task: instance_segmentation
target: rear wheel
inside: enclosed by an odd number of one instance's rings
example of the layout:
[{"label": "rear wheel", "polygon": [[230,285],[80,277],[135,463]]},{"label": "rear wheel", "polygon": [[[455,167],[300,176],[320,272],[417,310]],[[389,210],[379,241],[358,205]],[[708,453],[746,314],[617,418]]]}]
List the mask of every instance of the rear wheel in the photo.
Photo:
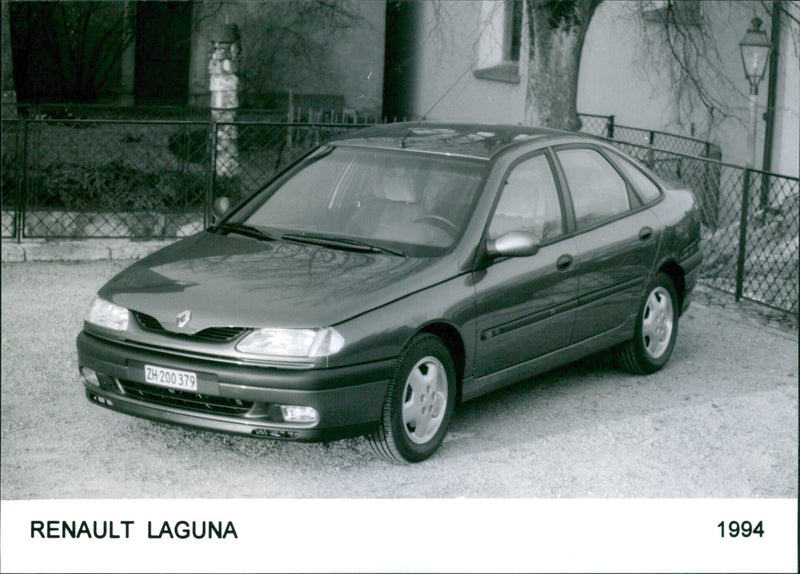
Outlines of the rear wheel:
[{"label": "rear wheel", "polygon": [[377,455],[393,462],[417,462],[428,458],[440,445],[445,435],[454,409],[456,389],[454,363],[447,348],[438,337],[430,334],[422,334],[412,339],[399,358],[395,372],[384,399],[381,424],[367,439]]},{"label": "rear wheel", "polygon": [[648,374],[661,369],[667,362],[673,350],[678,330],[678,300],[673,281],[666,275],[659,272],[648,287],[637,317],[634,338],[615,349],[617,363],[623,370],[637,374]]}]

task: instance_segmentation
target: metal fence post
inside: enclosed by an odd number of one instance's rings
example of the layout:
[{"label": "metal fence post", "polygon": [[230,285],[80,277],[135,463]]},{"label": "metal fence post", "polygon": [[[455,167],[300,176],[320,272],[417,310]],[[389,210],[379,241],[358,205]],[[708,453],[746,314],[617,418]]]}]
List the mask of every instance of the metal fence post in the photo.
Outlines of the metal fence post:
[{"label": "metal fence post", "polygon": [[610,139],[614,139],[615,119],[615,115],[609,115],[607,121],[607,137]]},{"label": "metal fence post", "polygon": [[740,224],[739,243],[736,277],[735,294],[735,299],[737,302],[741,300],[743,292],[744,270],[746,255],[746,249],[747,229],[749,206],[749,192],[751,176],[751,169],[745,169],[743,183]]},{"label": "metal fence post", "polygon": [[210,131],[209,138],[209,157],[208,178],[206,188],[206,197],[204,215],[204,228],[208,228],[211,224],[213,220],[213,211],[214,191],[216,171],[217,153],[217,124],[213,120],[207,125]]},{"label": "metal fence post", "polygon": [[764,172],[762,175],[761,189],[760,196],[760,207],[765,213],[769,210],[770,202],[770,179],[768,173]]},{"label": "metal fence post", "polygon": [[22,146],[17,148],[22,150],[19,159],[21,176],[18,176],[17,189],[15,216],[15,238],[17,243],[21,243],[24,234],[25,216],[25,210],[27,202],[27,190],[29,186],[28,147],[28,130],[29,123],[26,119],[22,119]]}]

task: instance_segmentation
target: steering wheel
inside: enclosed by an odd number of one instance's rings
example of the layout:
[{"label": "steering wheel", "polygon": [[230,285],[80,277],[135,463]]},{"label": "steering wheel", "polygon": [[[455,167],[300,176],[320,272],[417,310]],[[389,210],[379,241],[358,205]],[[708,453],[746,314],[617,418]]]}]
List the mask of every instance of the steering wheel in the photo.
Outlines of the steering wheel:
[{"label": "steering wheel", "polygon": [[454,238],[457,236],[460,230],[456,224],[443,216],[431,214],[427,214],[415,220],[415,223],[422,223],[424,222],[429,223],[445,231],[449,235]]}]

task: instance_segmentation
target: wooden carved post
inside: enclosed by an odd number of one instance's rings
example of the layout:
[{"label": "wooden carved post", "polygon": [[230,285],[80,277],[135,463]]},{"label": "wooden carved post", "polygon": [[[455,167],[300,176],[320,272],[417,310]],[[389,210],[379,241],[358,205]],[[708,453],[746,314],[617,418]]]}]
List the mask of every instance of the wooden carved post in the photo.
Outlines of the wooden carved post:
[{"label": "wooden carved post", "polygon": [[216,136],[215,171],[218,177],[236,177],[239,173],[239,160],[237,142],[237,127],[231,124],[236,120],[236,111],[239,105],[238,97],[239,79],[238,74],[241,62],[241,43],[238,27],[234,24],[226,24],[213,32],[209,41],[209,69],[212,120],[218,124]]}]

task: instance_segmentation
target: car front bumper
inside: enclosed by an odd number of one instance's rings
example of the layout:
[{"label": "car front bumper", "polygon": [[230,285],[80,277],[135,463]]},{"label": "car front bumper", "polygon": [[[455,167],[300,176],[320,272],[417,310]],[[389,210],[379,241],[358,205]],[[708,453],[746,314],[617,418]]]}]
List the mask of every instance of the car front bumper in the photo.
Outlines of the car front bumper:
[{"label": "car front bumper", "polygon": [[[269,367],[216,360],[212,357],[182,356],[165,349],[147,349],[98,337],[84,331],[77,338],[79,369],[89,368],[97,374],[98,385],[84,381],[86,396],[92,402],[119,412],[159,421],[198,428],[263,438],[304,441],[325,441],[368,433],[378,425],[384,398],[395,360],[389,360],[332,369],[294,369]],[[197,374],[197,392],[171,389],[145,383],[144,368],[145,364]],[[311,407],[320,415],[315,423],[285,422],[280,411],[280,405]]]}]

